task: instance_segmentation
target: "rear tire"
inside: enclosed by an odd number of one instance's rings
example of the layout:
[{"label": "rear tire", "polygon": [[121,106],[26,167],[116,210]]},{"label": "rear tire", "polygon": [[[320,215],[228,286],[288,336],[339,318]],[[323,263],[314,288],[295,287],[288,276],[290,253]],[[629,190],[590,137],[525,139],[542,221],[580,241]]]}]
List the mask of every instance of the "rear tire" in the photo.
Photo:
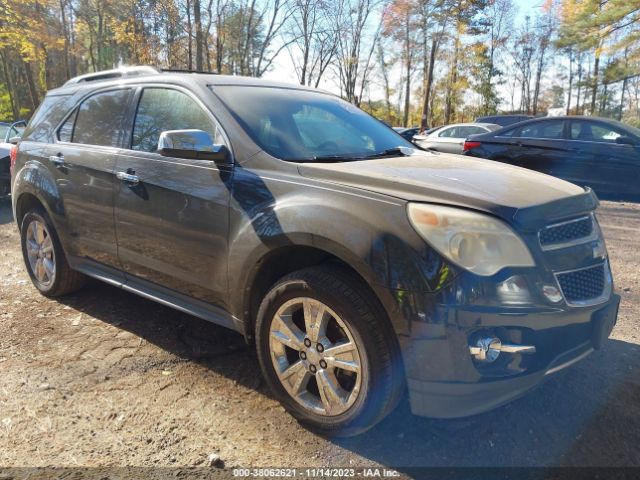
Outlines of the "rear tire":
[{"label": "rear tire", "polygon": [[25,265],[32,282],[40,293],[48,297],[56,297],[71,293],[81,288],[87,282],[87,277],[80,273],[70,268],[54,227],[47,213],[41,208],[35,208],[27,213],[23,218],[21,226],[21,244]]},{"label": "rear tire", "polygon": [[366,431],[381,420],[396,407],[403,391],[404,381],[396,336],[383,310],[373,295],[355,276],[339,269],[324,267],[311,267],[290,274],[278,281],[263,299],[257,316],[256,335],[258,356],[263,374],[274,395],[293,416],[304,425],[325,435],[353,436]]}]

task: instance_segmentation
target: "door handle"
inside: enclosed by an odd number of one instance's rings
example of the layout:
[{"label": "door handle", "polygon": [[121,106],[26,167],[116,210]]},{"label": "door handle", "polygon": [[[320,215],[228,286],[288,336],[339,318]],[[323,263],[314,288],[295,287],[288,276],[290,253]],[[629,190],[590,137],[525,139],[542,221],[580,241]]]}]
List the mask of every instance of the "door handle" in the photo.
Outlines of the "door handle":
[{"label": "door handle", "polygon": [[61,167],[65,166],[64,157],[61,153],[57,155],[53,155],[49,156],[49,161],[57,167]]},{"label": "door handle", "polygon": [[139,183],[139,177],[136,175],[130,173],[124,172],[118,172],[117,171],[116,176],[119,180],[126,182],[130,184],[135,185]]}]

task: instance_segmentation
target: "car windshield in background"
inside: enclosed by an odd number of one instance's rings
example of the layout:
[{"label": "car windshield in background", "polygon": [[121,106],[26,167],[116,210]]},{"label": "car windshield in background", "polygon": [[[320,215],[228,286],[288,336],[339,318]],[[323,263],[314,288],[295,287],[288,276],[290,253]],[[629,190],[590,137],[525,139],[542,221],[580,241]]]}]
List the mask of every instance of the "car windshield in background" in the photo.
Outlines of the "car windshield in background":
[{"label": "car windshield in background", "polygon": [[394,150],[398,147],[414,147],[408,141],[380,122],[349,103],[331,95],[294,89],[247,86],[214,86],[213,90],[227,106],[251,138],[265,151],[275,157],[290,161],[351,161],[379,155],[402,154]]}]

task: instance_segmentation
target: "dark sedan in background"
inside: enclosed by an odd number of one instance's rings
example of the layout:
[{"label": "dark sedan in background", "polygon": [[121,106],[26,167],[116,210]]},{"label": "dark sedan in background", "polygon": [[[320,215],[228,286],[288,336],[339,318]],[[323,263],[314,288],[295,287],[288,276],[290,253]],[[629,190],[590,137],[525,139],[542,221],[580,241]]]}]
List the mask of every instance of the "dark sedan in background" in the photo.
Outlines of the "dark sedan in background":
[{"label": "dark sedan in background", "polygon": [[522,122],[493,132],[469,137],[464,145],[464,153],[469,156],[484,158],[527,168],[555,176],[582,186],[591,187],[601,198],[619,200],[640,201],[640,129],[609,119],[576,116],[572,117],[547,117]]}]

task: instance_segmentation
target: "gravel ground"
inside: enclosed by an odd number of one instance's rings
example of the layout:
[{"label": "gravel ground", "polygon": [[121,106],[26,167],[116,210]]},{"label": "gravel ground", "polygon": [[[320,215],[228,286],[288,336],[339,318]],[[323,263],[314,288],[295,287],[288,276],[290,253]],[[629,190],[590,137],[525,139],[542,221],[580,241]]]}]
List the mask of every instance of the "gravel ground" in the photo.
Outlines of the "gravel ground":
[{"label": "gravel ground", "polygon": [[351,439],[327,440],[300,427],[270,396],[261,379],[257,361],[239,335],[98,282],[56,302],[40,296],[31,285],[23,267],[17,232],[6,199],[0,207],[0,467],[34,466],[207,466],[214,453],[228,467],[287,466],[391,466],[398,468],[418,466],[640,466],[640,248],[640,205],[604,202],[598,214],[606,235],[618,291],[623,299],[618,324],[605,347],[573,368],[558,374],[525,397],[495,411],[464,420],[438,421],[411,416],[406,398],[392,415],[365,435]]}]

